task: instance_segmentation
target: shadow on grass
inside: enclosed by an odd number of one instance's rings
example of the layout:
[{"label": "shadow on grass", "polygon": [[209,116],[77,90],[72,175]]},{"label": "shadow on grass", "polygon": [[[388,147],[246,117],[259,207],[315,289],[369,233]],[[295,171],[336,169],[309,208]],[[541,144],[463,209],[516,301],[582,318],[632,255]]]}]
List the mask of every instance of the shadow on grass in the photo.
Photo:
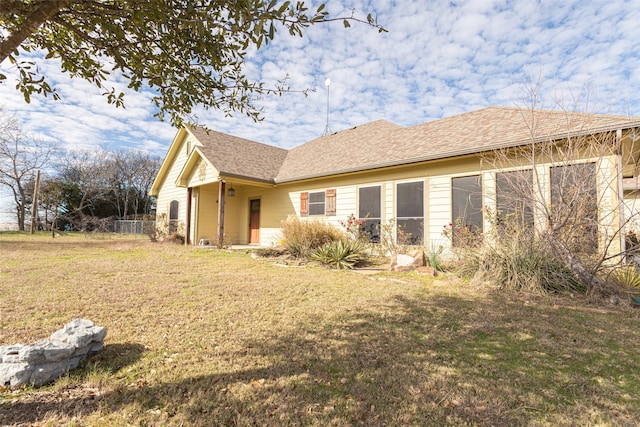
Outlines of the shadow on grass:
[{"label": "shadow on grass", "polygon": [[99,373],[114,374],[120,370],[135,363],[142,358],[145,351],[145,346],[138,343],[127,343],[123,344],[116,343],[106,345],[99,353],[89,359],[87,365],[86,369],[94,370]]},{"label": "shadow on grass", "polygon": [[[640,414],[640,404],[634,400],[640,390],[638,344],[628,347],[636,333],[629,329],[617,329],[611,314],[589,313],[542,304],[510,302],[505,299],[467,299],[440,295],[433,297],[399,297],[374,310],[339,312],[329,322],[301,324],[296,331],[274,331],[269,340],[245,340],[243,352],[201,355],[225,360],[238,369],[156,385],[123,386],[100,396],[69,396],[63,404],[57,403],[15,401],[1,404],[0,423],[41,422],[52,414],[62,417],[79,416],[102,410],[111,414],[115,423],[126,421],[113,413],[127,408],[127,423],[158,425],[458,425],[601,424],[632,425]],[[120,348],[105,349],[103,356],[118,355],[124,361],[110,365],[116,371],[130,363]],[[243,364],[262,367],[243,368]],[[73,412],[83,406],[84,412]]]},{"label": "shadow on grass", "polygon": [[[0,425],[6,425],[30,423],[34,423],[56,414],[65,418],[78,417],[89,414],[97,410],[99,406],[99,399],[96,389],[85,390],[80,387],[63,387],[62,390],[46,390],[38,394],[35,400],[28,399],[24,401],[18,400],[10,400],[9,394],[6,399],[0,401]],[[137,362],[142,356],[145,350],[143,345],[136,343],[127,343],[123,344],[106,344],[101,352],[89,358],[83,362],[80,368],[69,373],[70,377],[81,377],[90,372],[101,374],[111,375]]]}]

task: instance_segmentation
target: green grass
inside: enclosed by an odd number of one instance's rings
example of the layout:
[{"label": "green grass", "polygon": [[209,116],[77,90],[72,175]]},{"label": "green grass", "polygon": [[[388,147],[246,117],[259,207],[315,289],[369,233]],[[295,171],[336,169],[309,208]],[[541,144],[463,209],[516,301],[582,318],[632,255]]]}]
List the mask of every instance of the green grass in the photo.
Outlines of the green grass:
[{"label": "green grass", "polygon": [[104,236],[97,238],[71,235],[55,238],[0,233],[0,345],[32,342],[47,336],[74,317],[85,317],[109,329],[103,352],[54,384],[40,389],[1,390],[0,425],[238,425],[369,425],[634,425],[640,417],[640,357],[637,328],[640,310],[622,306],[602,306],[586,299],[491,292],[450,279],[435,280],[410,273],[369,276],[349,271],[335,271],[318,268],[282,268],[240,252],[213,251]]}]

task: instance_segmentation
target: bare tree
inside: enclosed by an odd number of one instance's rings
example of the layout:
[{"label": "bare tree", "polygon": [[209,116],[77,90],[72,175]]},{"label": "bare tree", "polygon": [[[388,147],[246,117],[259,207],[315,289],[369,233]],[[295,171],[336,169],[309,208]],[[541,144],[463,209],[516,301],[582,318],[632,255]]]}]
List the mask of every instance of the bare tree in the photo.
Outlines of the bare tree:
[{"label": "bare tree", "polygon": [[637,170],[637,159],[631,154],[638,151],[640,139],[633,127],[618,126],[625,118],[610,116],[611,126],[607,126],[607,116],[578,113],[566,110],[547,111],[525,108],[521,113],[530,133],[530,143],[521,146],[504,148],[486,155],[483,160],[490,169],[496,170],[496,227],[515,225],[521,229],[530,229],[529,242],[537,242],[549,255],[558,258],[571,271],[577,281],[588,289],[606,289],[606,273],[614,265],[624,260],[624,237],[629,223],[636,220],[637,212],[624,214],[624,196],[621,183],[624,169]]},{"label": "bare tree", "polygon": [[36,171],[46,167],[58,151],[58,143],[50,141],[45,141],[27,134],[20,121],[15,115],[7,114],[0,110],[0,185],[8,187],[12,195],[15,208],[15,212],[19,230],[24,231],[28,209],[32,202],[33,186],[33,181]]},{"label": "bare tree", "polygon": [[118,218],[126,219],[131,212],[135,214],[143,213],[148,214],[150,207],[150,202],[148,193],[159,168],[162,160],[144,153],[131,150],[114,152],[111,159],[112,174],[111,181],[115,196],[114,201],[118,211]]},{"label": "bare tree", "polygon": [[112,190],[109,180],[110,174],[108,163],[109,153],[103,150],[97,151],[80,151],[70,152],[65,155],[59,170],[59,179],[65,183],[64,207],[65,215],[74,228],[85,231],[95,223],[100,203],[104,201]]}]

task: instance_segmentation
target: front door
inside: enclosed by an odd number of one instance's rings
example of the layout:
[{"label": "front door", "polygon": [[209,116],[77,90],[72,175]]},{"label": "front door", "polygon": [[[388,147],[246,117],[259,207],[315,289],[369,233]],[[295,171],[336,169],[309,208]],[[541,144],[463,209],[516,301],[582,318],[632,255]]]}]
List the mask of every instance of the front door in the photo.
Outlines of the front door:
[{"label": "front door", "polygon": [[250,226],[249,235],[249,244],[260,244],[260,199],[250,200],[250,221],[249,228]]}]

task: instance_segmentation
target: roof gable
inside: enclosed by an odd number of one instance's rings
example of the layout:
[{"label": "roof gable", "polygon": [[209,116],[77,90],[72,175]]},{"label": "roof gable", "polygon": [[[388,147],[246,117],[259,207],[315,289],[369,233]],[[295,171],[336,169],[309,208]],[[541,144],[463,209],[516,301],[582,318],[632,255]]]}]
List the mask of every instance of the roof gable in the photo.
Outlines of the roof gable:
[{"label": "roof gable", "polygon": [[263,181],[273,181],[287,154],[287,150],[211,130],[207,130],[200,127],[190,127],[190,131],[202,145],[199,149],[204,157],[218,170],[221,175],[233,176]]},{"label": "roof gable", "polygon": [[173,140],[156,176],[149,192],[150,196],[158,196],[160,189],[164,184],[170,171],[172,166],[178,157],[178,153],[186,137],[188,137],[188,133],[185,128],[180,128]]}]

